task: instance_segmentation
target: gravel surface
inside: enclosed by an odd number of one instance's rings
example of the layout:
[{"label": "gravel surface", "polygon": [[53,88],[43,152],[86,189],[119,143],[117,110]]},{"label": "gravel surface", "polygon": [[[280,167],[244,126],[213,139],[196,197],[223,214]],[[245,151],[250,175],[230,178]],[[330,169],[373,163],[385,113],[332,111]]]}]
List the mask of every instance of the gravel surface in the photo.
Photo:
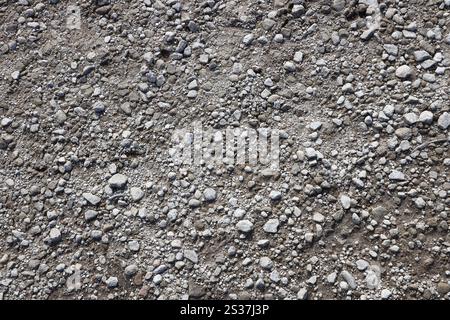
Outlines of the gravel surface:
[{"label": "gravel surface", "polygon": [[[450,300],[450,157],[449,153],[450,99],[450,0],[326,0],[316,1],[294,0],[78,0],[0,0],[0,299],[443,299]],[[213,130],[248,127],[266,135],[269,130],[280,130],[278,168],[260,164],[179,164],[170,155],[174,130],[191,126],[196,121]]]}]

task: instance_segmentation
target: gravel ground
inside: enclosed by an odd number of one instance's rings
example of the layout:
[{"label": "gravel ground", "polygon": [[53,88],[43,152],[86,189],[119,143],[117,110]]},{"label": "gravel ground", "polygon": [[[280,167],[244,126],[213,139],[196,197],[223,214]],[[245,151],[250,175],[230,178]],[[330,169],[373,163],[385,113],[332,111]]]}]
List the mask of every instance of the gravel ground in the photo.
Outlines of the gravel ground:
[{"label": "gravel ground", "polygon": [[[0,299],[450,299],[449,175],[450,75],[450,0],[377,1],[373,0],[202,0],[81,0],[77,1],[0,0]],[[279,130],[279,168],[271,169],[263,164],[179,164],[170,155],[174,130],[190,126],[195,120],[214,130],[246,127],[260,130]]]}]

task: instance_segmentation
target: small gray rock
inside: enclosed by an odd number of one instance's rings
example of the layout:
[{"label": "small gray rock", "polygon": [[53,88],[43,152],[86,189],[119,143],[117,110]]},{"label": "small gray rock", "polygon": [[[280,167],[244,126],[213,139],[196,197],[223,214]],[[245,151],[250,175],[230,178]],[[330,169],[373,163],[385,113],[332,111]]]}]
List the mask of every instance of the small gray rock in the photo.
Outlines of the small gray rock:
[{"label": "small gray rock", "polygon": [[416,123],[418,121],[418,117],[415,113],[411,112],[410,113],[404,114],[403,117],[405,121],[408,125],[412,125]]},{"label": "small gray rock", "polygon": [[277,201],[281,200],[282,196],[282,193],[281,192],[276,190],[272,190],[269,195],[270,199],[273,201]]},{"label": "small gray rock", "polygon": [[303,288],[302,288],[298,291],[297,296],[297,298],[300,300],[306,300],[308,296],[308,292],[307,289]]},{"label": "small gray rock", "polygon": [[317,151],[314,149],[309,147],[305,149],[305,154],[308,159],[315,159],[317,156]]},{"label": "small gray rock", "polygon": [[426,60],[431,58],[431,56],[427,51],[421,50],[417,50],[419,51],[415,51],[414,54],[415,60],[418,62],[422,62]]},{"label": "small gray rock", "polygon": [[393,56],[397,56],[398,54],[398,47],[396,45],[392,44],[385,44],[383,47],[388,54]]},{"label": "small gray rock", "polygon": [[383,289],[381,292],[381,298],[384,299],[388,299],[391,295],[392,294],[390,290],[386,289]]},{"label": "small gray rock", "polygon": [[316,131],[320,129],[322,125],[323,124],[319,121],[315,121],[313,122],[309,125],[309,126],[311,130]]},{"label": "small gray rock", "polygon": [[132,240],[128,242],[128,246],[131,251],[135,252],[139,251],[140,247],[140,246],[139,242],[135,240]]},{"label": "small gray rock", "polygon": [[93,108],[96,113],[102,113],[104,112],[106,108],[104,104],[102,102],[98,101],[99,102],[94,103]]},{"label": "small gray rock", "polygon": [[443,112],[438,119],[438,127],[443,130],[445,130],[449,127],[450,123],[450,113],[446,112]]},{"label": "small gray rock", "polygon": [[314,221],[318,223],[320,223],[324,222],[325,218],[322,214],[318,213],[314,213],[312,218],[313,220]]},{"label": "small gray rock", "polygon": [[433,113],[427,110],[421,113],[419,117],[419,121],[426,124],[431,124],[433,121]]},{"label": "small gray rock", "polygon": [[137,273],[138,269],[137,265],[133,264],[128,266],[125,268],[125,276],[130,277],[134,276]]},{"label": "small gray rock", "polygon": [[303,59],[303,55],[304,56],[302,52],[300,51],[296,51],[298,52],[295,52],[294,56],[293,61],[297,63],[302,63]]},{"label": "small gray rock", "polygon": [[118,281],[117,277],[110,277],[106,280],[106,284],[108,288],[112,289],[118,286]]},{"label": "small gray rock", "polygon": [[356,289],[357,286],[356,281],[352,274],[345,270],[344,269],[341,273],[342,278],[345,280],[350,287],[352,289]]},{"label": "small gray rock", "polygon": [[339,12],[343,10],[346,6],[346,0],[333,0],[332,4],[332,8],[337,11]]},{"label": "small gray rock", "polygon": [[198,262],[198,257],[197,253],[193,250],[187,249],[185,251],[184,249],[184,254],[185,258],[189,260],[195,264],[199,263]]},{"label": "small gray rock", "polygon": [[341,195],[340,200],[342,207],[346,210],[350,209],[351,205],[351,201],[350,197],[349,197],[346,195]]},{"label": "small gray rock", "polygon": [[201,204],[200,200],[196,199],[190,199],[188,205],[193,208],[199,207]]},{"label": "small gray rock", "polygon": [[264,224],[263,229],[264,231],[268,233],[277,233],[279,224],[279,220],[277,219],[270,219]]},{"label": "small gray rock", "polygon": [[254,36],[253,34],[248,34],[244,36],[242,40],[243,43],[248,46],[249,45],[253,42]]},{"label": "small gray rock", "polygon": [[98,205],[100,203],[101,199],[101,198],[97,196],[90,193],[83,193],[82,195],[88,203],[89,203],[94,206]]},{"label": "small gray rock", "polygon": [[98,215],[97,211],[91,210],[87,210],[84,215],[85,216],[85,220],[89,222],[90,221],[94,220],[97,216]]},{"label": "small gray rock", "polygon": [[108,181],[108,182],[111,188],[116,189],[123,189],[128,181],[128,177],[122,174],[114,174]]},{"label": "small gray rock", "polygon": [[366,270],[369,265],[369,264],[366,260],[360,259],[356,261],[356,266],[358,270],[362,271]]},{"label": "small gray rock", "polygon": [[131,187],[130,190],[130,194],[132,201],[137,202],[141,200],[144,196],[145,193],[144,192],[141,188],[137,187]]},{"label": "small gray rock", "polygon": [[265,256],[263,257],[261,257],[259,262],[260,266],[264,269],[270,270],[273,266],[273,262],[272,261],[269,257]]},{"label": "small gray rock", "polygon": [[49,235],[49,239],[51,244],[56,244],[60,242],[61,240],[61,233],[59,229],[57,228],[52,228],[50,231]]},{"label": "small gray rock", "polygon": [[11,73],[11,78],[15,80],[18,80],[20,76],[20,71],[15,71]]},{"label": "small gray rock", "polygon": [[236,225],[237,229],[240,231],[244,233],[248,233],[252,231],[253,229],[253,223],[252,223],[248,220],[240,220]]},{"label": "small gray rock", "polygon": [[402,139],[409,140],[407,139],[411,138],[412,132],[410,128],[404,127],[402,127],[395,130],[395,135]]},{"label": "small gray rock", "polygon": [[390,173],[389,178],[391,180],[397,181],[401,181],[405,180],[405,175],[401,172],[397,170],[394,170]]},{"label": "small gray rock", "polygon": [[203,194],[205,201],[210,202],[214,202],[216,200],[217,194],[215,190],[211,188],[206,188],[203,193]]},{"label": "small gray rock", "polygon": [[411,77],[413,73],[412,74],[412,70],[410,67],[406,65],[403,65],[399,67],[396,69],[395,75],[399,78],[402,79],[406,79]]}]

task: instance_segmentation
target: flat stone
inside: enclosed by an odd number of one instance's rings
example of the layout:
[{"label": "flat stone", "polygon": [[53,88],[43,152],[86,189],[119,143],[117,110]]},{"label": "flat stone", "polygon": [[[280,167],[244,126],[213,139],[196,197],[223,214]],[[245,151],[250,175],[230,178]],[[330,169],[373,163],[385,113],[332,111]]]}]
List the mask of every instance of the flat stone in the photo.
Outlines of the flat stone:
[{"label": "flat stone", "polygon": [[60,124],[63,124],[67,119],[67,115],[61,110],[59,110],[55,113],[55,117],[56,121]]},{"label": "flat stone", "polygon": [[199,263],[198,262],[198,257],[197,253],[193,250],[188,249],[184,250],[184,257],[189,260],[195,264]]},{"label": "flat stone", "polygon": [[450,113],[446,112],[443,112],[438,119],[438,127],[443,130],[445,130],[449,127],[450,123]]},{"label": "flat stone", "polygon": [[414,202],[417,208],[422,209],[425,207],[426,207],[426,203],[423,198],[419,197],[414,201]]},{"label": "flat stone", "polygon": [[3,118],[1,121],[0,125],[3,127],[6,127],[10,125],[13,121],[13,119],[9,118]]},{"label": "flat stone", "polygon": [[315,149],[309,147],[305,149],[305,156],[309,159],[315,159],[317,157],[317,153]]},{"label": "flat stone", "polygon": [[397,170],[393,170],[389,175],[389,179],[395,181],[404,181],[405,179],[405,175],[401,172]]},{"label": "flat stone", "polygon": [[196,98],[198,93],[197,92],[196,90],[189,90],[187,96],[188,98],[192,99]]},{"label": "flat stone", "polygon": [[98,215],[97,211],[91,210],[87,210],[84,215],[86,221],[90,221],[94,220],[97,216]]},{"label": "flat stone", "polygon": [[415,51],[414,54],[415,60],[418,62],[422,62],[426,60],[431,58],[431,56],[427,51],[421,50],[417,50],[419,51]]},{"label": "flat stone", "polygon": [[411,129],[406,127],[401,127],[403,128],[397,128],[399,129],[395,130],[395,135],[402,139],[407,139],[411,138],[412,133]]},{"label": "flat stone", "polygon": [[244,233],[248,233],[252,231],[253,229],[253,223],[252,223],[248,220],[241,220],[236,224],[236,228],[240,231]]},{"label": "flat stone", "polygon": [[116,189],[120,189],[124,188],[128,181],[128,177],[122,174],[114,174],[108,181],[108,182],[111,188]]},{"label": "flat stone", "polygon": [[324,222],[325,218],[322,214],[318,213],[314,213],[312,218],[313,220],[314,221],[318,223],[320,223]]},{"label": "flat stone", "polygon": [[345,280],[350,287],[352,289],[356,289],[357,286],[356,281],[352,274],[345,270],[344,269],[341,273],[342,278]]},{"label": "flat stone", "polygon": [[202,64],[207,64],[209,61],[209,55],[207,54],[201,54],[199,57],[199,62]]},{"label": "flat stone", "polygon": [[189,297],[198,299],[199,298],[203,297],[206,293],[206,290],[201,286],[197,284],[192,281],[190,281],[188,291]]},{"label": "flat stone", "polygon": [[158,274],[157,274],[153,277],[152,281],[155,285],[159,285],[163,280],[163,279],[162,275]]},{"label": "flat stone", "polygon": [[263,20],[261,24],[264,30],[268,31],[273,28],[273,27],[276,23],[277,22],[271,19],[266,18],[266,19]]},{"label": "flat stone", "polygon": [[288,61],[283,64],[284,69],[289,72],[292,72],[296,71],[296,67],[294,63],[290,61]]},{"label": "flat stone", "polygon": [[326,277],[326,281],[331,284],[334,284],[337,278],[337,274],[338,273],[334,272],[330,274]]},{"label": "flat stone", "polygon": [[99,204],[101,200],[101,198],[97,196],[90,193],[83,193],[82,195],[88,203],[95,206]]},{"label": "flat stone", "polygon": [[279,224],[279,220],[277,219],[270,219],[264,224],[263,229],[264,231],[268,233],[277,233]]},{"label": "flat stone", "polygon": [[393,56],[397,56],[398,54],[398,47],[396,45],[392,44],[385,44],[383,47],[388,54]]},{"label": "flat stone", "polygon": [[316,131],[320,129],[322,125],[323,124],[319,121],[315,121],[313,122],[309,125],[309,126],[311,130]]}]

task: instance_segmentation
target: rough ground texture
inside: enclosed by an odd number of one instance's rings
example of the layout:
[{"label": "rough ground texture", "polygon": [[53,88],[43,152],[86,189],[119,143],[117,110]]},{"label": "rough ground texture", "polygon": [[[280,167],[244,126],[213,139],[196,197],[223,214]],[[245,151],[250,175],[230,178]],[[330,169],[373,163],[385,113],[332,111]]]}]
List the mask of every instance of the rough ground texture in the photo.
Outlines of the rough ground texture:
[{"label": "rough ground texture", "polygon": [[[450,61],[450,0],[373,1],[343,0],[304,1],[300,0],[205,0],[106,0],[88,1],[0,0],[0,298],[7,299],[244,299],[450,299],[449,189]],[[221,129],[236,127],[281,129],[279,170],[268,170],[263,165],[179,166],[167,155],[173,130],[201,119],[203,126]],[[78,5],[81,15],[80,30],[67,27],[67,5]]]}]

